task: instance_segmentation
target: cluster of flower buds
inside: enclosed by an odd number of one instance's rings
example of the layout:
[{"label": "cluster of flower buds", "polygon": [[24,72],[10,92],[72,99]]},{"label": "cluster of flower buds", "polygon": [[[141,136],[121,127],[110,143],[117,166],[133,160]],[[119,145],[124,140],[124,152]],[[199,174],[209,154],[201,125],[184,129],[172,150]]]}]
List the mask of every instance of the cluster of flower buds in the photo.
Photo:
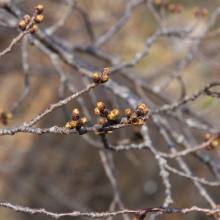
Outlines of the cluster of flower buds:
[{"label": "cluster of flower buds", "polygon": [[4,125],[8,124],[10,120],[13,116],[12,113],[7,113],[4,111],[6,110],[0,109],[0,122],[4,124]]},{"label": "cluster of flower buds", "polygon": [[[215,139],[213,140],[212,140],[210,144],[205,148],[208,150],[212,150],[218,146],[218,141],[219,140]],[[208,141],[211,137],[211,134],[210,133],[206,133],[204,137],[204,141]]]},{"label": "cluster of flower buds", "polygon": [[202,17],[202,18],[206,16],[208,14],[208,10],[206,8],[200,9],[198,7],[194,7],[196,8],[192,8],[194,9],[192,10],[194,15],[197,17]]},{"label": "cluster of flower buds", "polygon": [[81,128],[81,126],[85,125],[88,121],[86,117],[84,117],[80,118],[79,111],[78,109],[73,109],[71,116],[71,121],[66,123],[65,127],[68,129],[79,128]]},{"label": "cluster of flower buds", "polygon": [[183,10],[184,9],[182,5],[178,4],[169,4],[168,9],[170,12],[175,13],[181,13]]},{"label": "cluster of flower buds", "polygon": [[168,0],[154,0],[155,5],[160,6],[165,6],[168,2]]},{"label": "cluster of flower buds", "polygon": [[104,103],[103,102],[99,102],[98,101],[97,106],[94,110],[95,114],[96,114],[102,117],[106,117],[108,121],[109,120],[111,121],[114,120],[118,117],[120,113],[118,109],[115,109],[111,111],[107,109]]},{"label": "cluster of flower buds", "polygon": [[97,72],[96,71],[93,75],[93,79],[94,83],[104,83],[108,81],[109,77],[108,78],[109,68],[104,68],[101,72],[101,74]]},{"label": "cluster of flower buds", "polygon": [[37,27],[36,23],[40,23],[42,22],[44,17],[40,14],[43,12],[43,5],[39,4],[39,5],[35,7],[34,12],[34,14],[32,18],[28,14],[23,16],[23,18],[19,23],[19,27],[22,31],[29,30],[30,30],[31,33],[35,33],[38,29],[38,25]]},{"label": "cluster of flower buds", "polygon": [[134,126],[139,126],[143,125],[145,121],[149,118],[147,115],[149,111],[149,110],[144,103],[140,103],[142,104],[139,104],[135,109],[133,113],[131,109],[129,109],[129,108],[125,110],[125,113],[127,117],[127,119],[129,119]]}]

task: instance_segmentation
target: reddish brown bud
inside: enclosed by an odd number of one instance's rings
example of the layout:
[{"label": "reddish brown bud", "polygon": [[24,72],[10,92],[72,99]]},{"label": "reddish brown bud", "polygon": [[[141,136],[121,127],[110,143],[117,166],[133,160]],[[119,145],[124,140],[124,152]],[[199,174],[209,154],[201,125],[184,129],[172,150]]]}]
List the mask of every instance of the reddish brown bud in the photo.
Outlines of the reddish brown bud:
[{"label": "reddish brown bud", "polygon": [[99,124],[103,124],[107,121],[106,120],[105,118],[101,118],[99,121]]},{"label": "reddish brown bud", "polygon": [[100,110],[97,108],[94,109],[95,114],[100,115]]},{"label": "reddish brown bud", "polygon": [[142,114],[147,115],[149,111],[149,109],[147,108],[143,108],[145,109],[142,109],[141,113],[142,111]]},{"label": "reddish brown bud", "polygon": [[210,145],[213,149],[214,148],[218,146],[218,140],[216,139],[214,140],[210,143]]},{"label": "reddish brown bud", "polygon": [[43,20],[44,16],[42,15],[37,15],[35,16],[35,20],[37,23],[41,23]]},{"label": "reddish brown bud", "polygon": [[84,117],[80,119],[80,124],[83,125],[87,123],[88,121],[86,117]]},{"label": "reddish brown bud", "polygon": [[19,27],[23,32],[26,28],[26,24],[27,25],[25,21],[23,20],[22,19],[19,23]]},{"label": "reddish brown bud", "polygon": [[104,68],[101,73],[103,74],[101,75],[108,75],[109,71],[109,68]]},{"label": "reddish brown bud", "polygon": [[101,75],[97,72],[96,71],[93,75],[93,80],[95,83],[99,83],[101,79]]},{"label": "reddish brown bud", "polygon": [[104,110],[105,108],[105,104],[102,102],[98,102],[97,104],[97,108],[100,110]]},{"label": "reddish brown bud", "polygon": [[108,75],[105,75],[101,76],[101,78],[100,82],[103,83],[107,82],[109,78]]},{"label": "reddish brown bud", "polygon": [[129,108],[125,110],[125,114],[128,116],[130,116],[132,113],[131,109]]},{"label": "reddish brown bud", "polygon": [[204,137],[204,141],[208,141],[210,139],[211,135],[210,133],[206,133]]},{"label": "reddish brown bud", "polygon": [[138,125],[141,126],[144,124],[144,120],[140,119],[138,121]]},{"label": "reddish brown bud", "polygon": [[136,113],[132,113],[130,117],[132,120],[138,119],[137,118],[137,114]]},{"label": "reddish brown bud", "polygon": [[175,8],[175,5],[173,4],[169,4],[168,9],[170,12],[174,12]]},{"label": "reddish brown bud", "polygon": [[31,33],[33,33],[37,32],[38,28],[38,26],[36,25],[32,25],[34,26],[30,29]]},{"label": "reddish brown bud", "polygon": [[120,114],[120,111],[118,109],[114,109],[112,112],[116,117]]},{"label": "reddish brown bud", "polygon": [[71,129],[71,127],[70,122],[67,122],[65,126],[67,129]]},{"label": "reddish brown bud", "polygon": [[41,14],[42,13],[44,8],[43,5],[39,4],[40,5],[37,5],[35,9],[37,14]]},{"label": "reddish brown bud", "polygon": [[132,120],[132,125],[137,126],[139,125],[139,120],[135,119],[136,120]]},{"label": "reddish brown bud", "polygon": [[111,120],[115,120],[115,119],[117,116],[111,111],[107,116],[108,119]]},{"label": "reddish brown bud", "polygon": [[29,18],[31,17],[27,14],[23,16],[23,19],[27,25],[29,23],[31,18]]},{"label": "reddish brown bud", "polygon": [[193,13],[196,17],[199,16],[200,12],[199,8],[198,7],[194,7],[192,11]]},{"label": "reddish brown bud", "polygon": [[138,104],[137,108],[142,109],[146,108],[146,105],[143,103],[139,103],[141,104]]},{"label": "reddish brown bud", "polygon": [[203,17],[207,16],[208,12],[208,10],[204,8],[204,9],[201,10],[201,16]]},{"label": "reddish brown bud", "polygon": [[141,118],[145,121],[149,119],[149,116],[146,115]]},{"label": "reddish brown bud", "polygon": [[71,128],[77,127],[78,126],[78,122],[76,121],[71,121],[70,124]]}]

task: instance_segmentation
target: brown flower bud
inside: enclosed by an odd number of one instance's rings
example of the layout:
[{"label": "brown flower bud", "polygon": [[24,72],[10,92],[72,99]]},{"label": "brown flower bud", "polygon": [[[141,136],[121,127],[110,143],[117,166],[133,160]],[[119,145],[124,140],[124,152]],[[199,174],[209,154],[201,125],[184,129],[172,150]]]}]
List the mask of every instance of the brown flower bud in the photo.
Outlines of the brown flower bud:
[{"label": "brown flower bud", "polygon": [[101,75],[97,72],[96,71],[93,75],[93,80],[95,83],[99,83],[101,79]]},{"label": "brown flower bud", "polygon": [[87,123],[88,121],[86,117],[84,117],[80,119],[80,124],[83,125]]},{"label": "brown flower bud", "polygon": [[211,135],[210,133],[206,133],[204,137],[204,141],[208,141],[210,139]]},{"label": "brown flower bud", "polygon": [[105,123],[106,121],[106,119],[105,118],[101,118],[99,121],[99,125],[100,123],[101,125]]},{"label": "brown flower bud", "polygon": [[177,4],[176,9],[175,11],[178,13],[181,13],[183,10],[184,9],[182,5],[178,5]]},{"label": "brown flower bud", "polygon": [[105,75],[101,76],[101,78],[100,83],[104,83],[108,81],[109,78],[108,75]]},{"label": "brown flower bud", "polygon": [[98,102],[97,104],[97,108],[100,110],[104,110],[105,108],[105,104],[102,102]]},{"label": "brown flower bud", "polygon": [[138,119],[137,118],[137,114],[136,113],[132,113],[130,117],[132,120]]},{"label": "brown flower bud", "polygon": [[43,21],[44,17],[43,15],[37,15],[35,16],[35,20],[37,23],[41,23]]},{"label": "brown flower bud", "polygon": [[138,125],[141,126],[144,124],[144,120],[140,119],[138,121]]},{"label": "brown flower bud", "polygon": [[26,28],[26,24],[27,25],[25,21],[23,20],[22,19],[19,23],[19,27],[23,32]]},{"label": "brown flower bud", "polygon": [[133,120],[132,121],[132,125],[137,126],[139,125],[139,120],[137,119]]},{"label": "brown flower bud", "polygon": [[109,68],[104,68],[101,73],[103,74],[101,75],[108,75],[109,71]]},{"label": "brown flower bud", "polygon": [[213,149],[214,148],[218,146],[218,140],[216,139],[214,140],[210,143],[210,145]]},{"label": "brown flower bud", "polygon": [[149,119],[149,116],[146,115],[141,118],[145,121]]},{"label": "brown flower bud", "polygon": [[67,122],[65,126],[67,129],[71,129],[71,127],[70,122]]},{"label": "brown flower bud", "polygon": [[128,117],[129,116],[133,113],[132,112],[130,108],[126,109],[125,108],[125,113]]},{"label": "brown flower bud", "polygon": [[205,8],[201,10],[201,16],[203,17],[207,16],[208,12],[209,11]]},{"label": "brown flower bud", "polygon": [[97,108],[94,109],[95,114],[100,115],[100,110]]},{"label": "brown flower bud", "polygon": [[174,12],[175,8],[175,5],[173,4],[169,4],[168,9],[170,12]]},{"label": "brown flower bud", "polygon": [[37,32],[38,28],[38,26],[36,25],[32,25],[34,26],[30,29],[31,33],[33,33]]},{"label": "brown flower bud", "polygon": [[120,114],[120,111],[118,109],[114,109],[112,112],[116,117]]},{"label": "brown flower bud", "polygon": [[43,5],[40,4],[36,6],[35,10],[37,14],[41,14],[42,13],[44,8]]},{"label": "brown flower bud", "polygon": [[143,103],[139,103],[141,104],[138,104],[137,108],[142,109],[146,108],[146,105]]},{"label": "brown flower bud", "polygon": [[74,108],[71,115],[71,119],[74,120],[78,120],[80,116],[79,111],[76,107],[75,110]]},{"label": "brown flower bud", "polygon": [[111,120],[115,120],[115,119],[117,116],[111,111],[107,116],[108,119]]},{"label": "brown flower bud", "polygon": [[71,128],[77,127],[78,126],[78,122],[76,121],[71,121],[70,124]]},{"label": "brown flower bud", "polygon": [[27,25],[29,23],[31,18],[30,19],[30,15],[27,14],[23,16],[23,19]]},{"label": "brown flower bud", "polygon": [[192,11],[193,13],[196,17],[199,16],[200,12],[199,8],[198,7],[194,7]]},{"label": "brown flower bud", "polygon": [[141,113],[142,111],[142,114],[147,115],[149,111],[149,109],[147,108],[143,108],[145,109],[142,109]]},{"label": "brown flower bud", "polygon": [[12,119],[13,115],[12,113],[9,113],[6,115],[7,119],[10,119],[8,120]]}]

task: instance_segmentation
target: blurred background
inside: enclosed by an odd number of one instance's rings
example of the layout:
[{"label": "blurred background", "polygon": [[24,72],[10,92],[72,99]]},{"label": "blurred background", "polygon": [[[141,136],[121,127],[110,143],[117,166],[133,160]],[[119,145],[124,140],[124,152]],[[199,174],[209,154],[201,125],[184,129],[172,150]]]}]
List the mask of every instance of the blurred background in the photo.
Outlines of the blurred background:
[{"label": "blurred background", "polygon": [[[26,12],[31,15],[35,6],[39,4],[44,4],[44,20],[39,26],[40,31],[57,40],[62,39],[62,43],[73,46],[68,51],[84,61],[90,70],[116,66],[123,62],[132,60],[138,52],[142,51],[145,45],[145,41],[158,30],[165,29],[182,30],[189,31],[191,38],[170,36],[160,37],[152,44],[146,56],[130,68],[124,70],[132,73],[134,80],[121,73],[123,69],[119,68],[109,76],[119,86],[128,88],[134,95],[140,96],[139,85],[134,79],[139,79],[146,84],[147,88],[143,87],[142,92],[150,99],[149,103],[156,108],[166,103],[147,89],[150,84],[154,89],[168,79],[171,74],[178,70],[195,43],[194,37],[202,36],[208,26],[213,11],[220,7],[219,0],[169,1],[164,6],[160,6],[160,1],[139,1],[129,12],[128,4],[136,1],[120,0],[116,1],[106,0],[87,0],[69,1],[47,0],[40,2],[36,0],[28,1],[15,1],[0,1],[0,51],[3,51],[18,34],[18,22]],[[16,205],[27,206],[33,208],[44,208],[53,212],[70,212],[74,210],[85,211],[109,211],[113,198],[113,190],[102,163],[103,155],[95,144],[102,145],[100,137],[92,133],[81,136],[76,134],[66,135],[18,133],[12,136],[0,136],[0,171],[1,175],[0,190],[0,202],[9,202]],[[10,113],[13,109],[13,118],[7,125],[1,124],[1,128],[10,128],[30,120],[43,111],[50,105],[84,88],[92,79],[84,75],[57,55],[55,65],[43,48],[36,45],[35,39],[39,40],[46,48],[51,48],[37,35],[28,35],[13,47],[12,51],[0,59],[0,108]],[[149,150],[144,149],[116,152],[105,151],[105,155],[110,158],[118,183],[118,187],[124,207],[131,209],[137,209],[162,206],[165,196],[164,187],[157,162]],[[209,82],[219,80],[219,52],[220,46],[218,33],[220,22],[218,17],[206,36],[200,44],[193,57],[180,72],[180,76],[176,78],[161,92],[171,100],[176,101],[202,88]],[[105,85],[100,85],[87,94],[83,94],[81,99],[75,99],[62,108],[57,109],[42,119],[35,127],[46,128],[56,126],[63,127],[70,118],[73,108],[78,108],[83,117],[86,109],[90,115],[88,127],[98,123],[99,117],[93,113],[97,100],[105,103],[109,109],[118,108],[123,116],[124,109],[130,107],[134,109],[126,99],[118,96],[116,91],[110,90]],[[191,181],[177,175],[170,173],[170,179],[173,202],[172,207],[190,207],[194,205],[206,208],[211,208],[200,194]],[[219,115],[220,104],[218,99],[207,96],[201,96],[195,102],[191,102],[187,107],[198,113],[200,122],[202,117],[210,128],[219,129],[220,124]],[[133,143],[138,144],[143,141],[139,128],[134,126],[116,130],[108,137],[109,143],[116,145]],[[189,155],[184,158],[194,175],[214,182],[216,178],[205,164],[196,159],[194,155]],[[169,152],[168,146],[151,117],[147,122],[149,129],[149,134],[156,149],[165,152]],[[118,23],[123,16],[126,10],[129,15],[121,28],[97,49],[97,53],[89,51],[89,47]],[[32,215],[20,213],[0,207],[1,219],[52,219],[44,215]],[[186,215],[177,214],[163,215],[158,219],[180,219],[211,218],[199,213],[191,213]],[[189,128],[185,125],[194,141],[190,142],[193,146],[203,142],[203,136],[207,131]],[[218,187],[204,186],[216,204],[220,203]],[[15,106],[25,89],[25,75],[28,71],[29,82],[27,90],[28,95],[22,102]],[[202,150],[215,161],[219,161],[220,152],[218,148],[213,151]],[[182,123],[172,120],[171,125],[175,131],[181,132]],[[206,16],[196,16],[196,11],[202,9],[208,10]],[[179,168],[176,160],[169,160],[171,166]],[[181,8],[178,13],[172,11],[172,4]],[[52,28],[63,19],[64,24],[59,27]],[[63,74],[69,80],[66,85],[62,80]],[[24,68],[25,62],[29,67],[27,72]],[[116,205],[115,210],[122,209]],[[149,214],[145,219],[151,219]],[[15,10],[21,13],[16,15]]]}]

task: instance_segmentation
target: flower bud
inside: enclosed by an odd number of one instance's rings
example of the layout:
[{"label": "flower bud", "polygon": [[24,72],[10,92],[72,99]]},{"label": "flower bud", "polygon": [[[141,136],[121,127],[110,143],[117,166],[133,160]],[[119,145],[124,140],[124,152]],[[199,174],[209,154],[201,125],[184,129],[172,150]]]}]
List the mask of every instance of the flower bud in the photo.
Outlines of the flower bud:
[{"label": "flower bud", "polygon": [[101,76],[101,78],[100,83],[104,83],[108,81],[109,78],[108,75],[105,75]]},{"label": "flower bud", "polygon": [[43,20],[44,16],[42,15],[37,15],[35,16],[35,20],[37,23],[41,23]]},{"label": "flower bud", "polygon": [[108,75],[109,71],[109,68],[104,68],[101,73],[103,74],[101,75]]},{"label": "flower bud", "polygon": [[112,112],[116,117],[120,114],[120,111],[118,109],[114,109]]},{"label": "flower bud", "polygon": [[79,116],[79,111],[76,107],[75,110],[74,108],[71,115],[71,119],[74,120],[78,120],[80,115]]},{"label": "flower bud", "polygon": [[140,119],[138,121],[138,125],[141,126],[144,124],[144,120]]},{"label": "flower bud", "polygon": [[99,83],[101,79],[101,75],[97,72],[96,71],[93,75],[93,80],[95,83]]},{"label": "flower bud", "polygon": [[38,28],[38,26],[36,25],[32,25],[34,26],[30,29],[31,33],[33,33],[37,32]]},{"label": "flower bud", "polygon": [[115,119],[117,116],[111,111],[107,116],[108,119],[111,120],[115,120]]},{"label": "flower bud", "polygon": [[128,116],[130,116],[132,113],[131,109],[129,108],[125,110],[125,114]]},{"label": "flower bud", "polygon": [[105,123],[106,121],[106,119],[105,118],[101,118],[99,121],[99,125],[100,123],[101,125]]},{"label": "flower bud", "polygon": [[26,22],[23,20],[22,19],[19,23],[19,27],[23,32],[26,28]]},{"label": "flower bud", "polygon": [[100,115],[100,110],[97,108],[94,109],[95,114]]},{"label": "flower bud", "polygon": [[80,119],[80,124],[83,125],[87,123],[88,121],[86,117],[84,117]]},{"label": "flower bud", "polygon": [[40,5],[37,5],[35,9],[37,14],[41,14],[42,13],[44,8],[43,5],[39,4]]},{"label": "flower bud", "polygon": [[138,104],[137,108],[142,109],[146,108],[146,105],[143,103],[139,103],[141,104]]},{"label": "flower bud", "polygon": [[218,146],[218,140],[216,139],[214,140],[210,143],[210,145],[213,149],[214,148]]},{"label": "flower bud", "polygon": [[208,141],[210,139],[211,135],[210,133],[206,133],[204,137],[204,141]]},{"label": "flower bud", "polygon": [[204,9],[201,10],[201,16],[203,17],[207,16],[208,12],[208,10],[204,8]]},{"label": "flower bud", "polygon": [[78,126],[78,122],[73,120],[73,121],[70,122],[71,129],[72,128],[77,127]]},{"label": "flower bud", "polygon": [[13,115],[12,113],[9,113],[6,115],[7,119],[10,119],[8,120],[12,119]]},{"label": "flower bud", "polygon": [[100,110],[104,110],[105,108],[105,104],[102,102],[98,102],[97,104],[97,108]]},{"label": "flower bud", "polygon": [[139,120],[136,119],[132,121],[132,125],[137,126],[139,125]]},{"label": "flower bud", "polygon": [[143,108],[145,109],[141,109],[143,110],[141,111],[143,115],[147,115],[149,111],[149,109],[147,108]]},{"label": "flower bud", "polygon": [[138,119],[137,118],[137,114],[136,113],[132,113],[130,117],[132,120]]},{"label": "flower bud", "polygon": [[23,16],[23,19],[27,25],[29,23],[31,18],[30,19],[30,15],[27,14]]},{"label": "flower bud", "polygon": [[67,122],[65,126],[67,129],[71,129],[71,127],[70,122]]}]

